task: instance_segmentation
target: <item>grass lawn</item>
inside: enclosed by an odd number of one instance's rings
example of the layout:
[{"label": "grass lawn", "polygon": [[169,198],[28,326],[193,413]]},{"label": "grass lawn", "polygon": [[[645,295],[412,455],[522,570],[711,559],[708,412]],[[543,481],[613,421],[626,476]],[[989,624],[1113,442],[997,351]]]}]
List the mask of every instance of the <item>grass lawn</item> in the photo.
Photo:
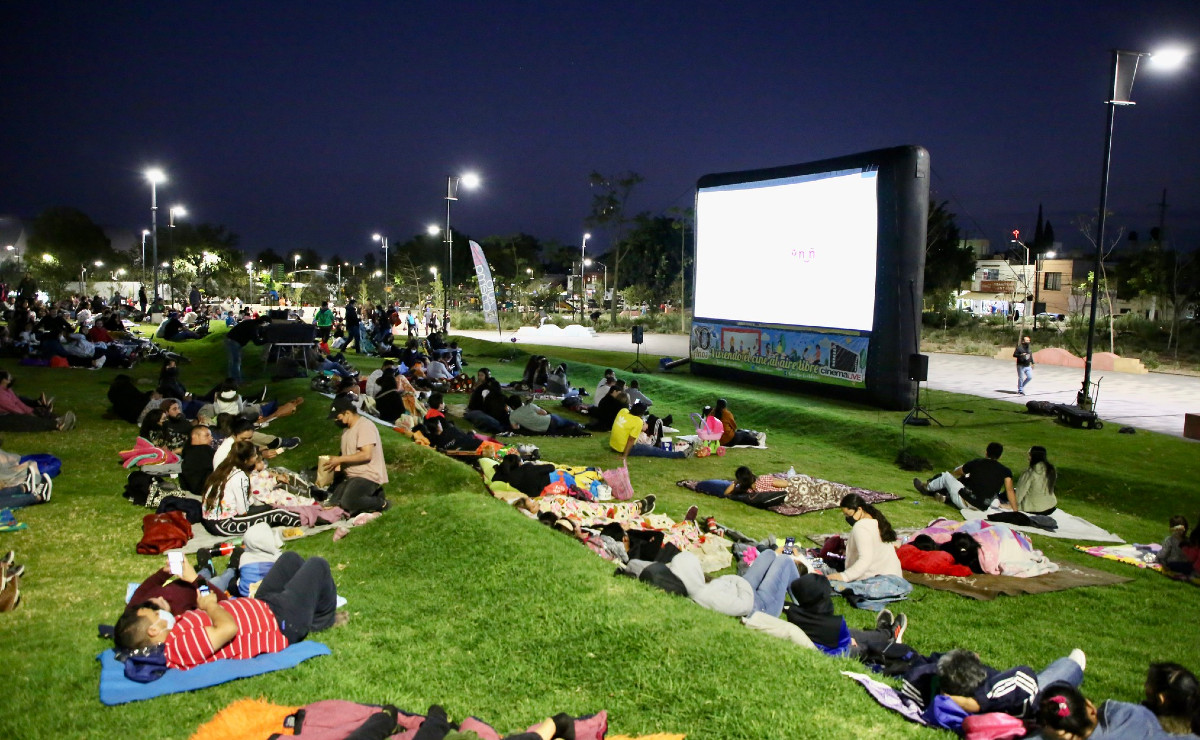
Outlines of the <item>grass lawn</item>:
[{"label": "grass lawn", "polygon": [[[327,533],[288,545],[302,555],[322,555],[332,562],[340,593],[349,599],[350,624],[315,636],[334,652],[293,669],[191,693],[111,708],[99,704],[96,625],[116,620],[127,582],[142,580],[162,561],[134,553],[144,513],[120,497],[125,478],[116,453],[133,444],[135,428],[107,418],[105,391],[116,371],[27,369],[7,360],[22,393],[56,395],[56,408],[77,410],[80,426],[68,434],[6,434],[3,448],[17,453],[52,452],[65,460],[51,503],[18,511],[29,530],[0,535],[0,551],[14,548],[27,567],[22,607],[0,617],[0,669],[5,695],[0,738],[129,737],[182,738],[237,697],[260,696],[287,706],[331,698],[393,704],[413,712],[441,702],[455,719],[472,713],[509,732],[561,710],[580,715],[607,708],[613,734],[673,731],[697,738],[933,737],[874,704],[860,687],[837,673],[858,666],[747,631],[735,620],[611,574],[614,568],[569,539],[527,519],[489,496],[472,469],[385,431],[392,511],[334,544]],[[1078,646],[1089,652],[1086,691],[1093,698],[1138,701],[1148,662],[1171,659],[1200,670],[1200,589],[1075,552],[1068,541],[1034,538],[1049,556],[1133,577],[1129,584],[983,602],[919,588],[899,608],[911,617],[906,641],[925,652],[968,646],[994,666],[1042,665]],[[729,477],[739,463],[763,473],[788,469],[906,496],[881,508],[897,527],[918,526],[951,510],[910,492],[911,474],[894,466],[903,414],[721,382],[679,374],[643,376],[643,391],[677,419],[722,395],[743,426],[768,431],[768,451],[732,450],[725,458],[629,461],[637,494],[655,493],[661,509],[678,519],[690,504],[751,535],[798,536],[847,529],[838,510],[788,518],[678,489],[676,478]],[[1007,445],[1006,463],[1019,471],[1029,444],[1044,444],[1058,468],[1062,507],[1134,542],[1161,541],[1169,515],[1200,513],[1197,445],[1157,434],[1070,430],[1009,404],[933,391],[928,405],[948,427],[909,430],[910,445],[941,471],[978,455],[993,438]],[[310,398],[295,416],[271,424],[271,433],[302,436],[304,444],[277,459],[285,467],[307,467],[338,443],[322,399],[297,380],[272,385],[280,399],[304,393]],[[201,393],[224,375],[224,354],[220,335],[180,346],[193,361],[181,369],[185,384]],[[618,464],[602,435],[578,439],[534,439],[548,460],[607,466]],[[570,363],[573,382],[592,389],[605,366],[624,368],[629,355],[544,347],[543,353]],[[465,340],[471,371],[486,364],[504,381],[519,376],[526,355],[502,364],[507,347]],[[837,602],[852,627],[873,625],[874,615]],[[131,373],[149,387],[159,368],[146,364]],[[265,377],[253,352],[247,352],[247,375]],[[364,373],[380,361],[355,357]]]}]

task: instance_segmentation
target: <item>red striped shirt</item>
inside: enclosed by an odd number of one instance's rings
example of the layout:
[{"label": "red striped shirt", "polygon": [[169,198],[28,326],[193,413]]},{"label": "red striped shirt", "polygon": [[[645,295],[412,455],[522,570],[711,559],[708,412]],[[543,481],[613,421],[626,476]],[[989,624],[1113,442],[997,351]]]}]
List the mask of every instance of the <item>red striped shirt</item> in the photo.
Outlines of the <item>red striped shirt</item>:
[{"label": "red striped shirt", "polygon": [[231,615],[237,624],[237,633],[231,641],[215,652],[205,628],[212,625],[212,619],[202,610],[192,610],[179,617],[175,627],[169,632],[165,647],[165,655],[168,667],[185,670],[219,659],[249,659],[261,654],[281,651],[289,645],[272,611],[267,603],[253,598],[236,598],[219,602],[218,606]]}]

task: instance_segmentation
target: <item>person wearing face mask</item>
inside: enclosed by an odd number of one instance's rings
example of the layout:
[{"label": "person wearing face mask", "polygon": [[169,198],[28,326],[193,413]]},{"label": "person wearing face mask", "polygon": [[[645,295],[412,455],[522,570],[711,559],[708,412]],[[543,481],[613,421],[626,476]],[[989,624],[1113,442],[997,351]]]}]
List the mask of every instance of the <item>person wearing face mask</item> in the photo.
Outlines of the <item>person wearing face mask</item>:
[{"label": "person wearing face mask", "polygon": [[326,470],[341,473],[342,479],[333,486],[325,503],[326,507],[339,506],[352,515],[364,512],[385,511],[390,505],[384,494],[383,487],[389,480],[383,455],[380,435],[377,426],[360,415],[353,401],[348,397],[338,397],[333,400],[328,418],[334,420],[342,430],[339,455],[332,456],[323,464]]},{"label": "person wearing face mask", "polygon": [[143,608],[155,612],[154,619],[163,619],[172,628],[177,617],[196,607],[198,583],[206,583],[218,600],[230,598],[223,589],[208,579],[197,575],[191,563],[185,558],[183,562],[183,570],[179,577],[173,580],[169,565],[165,565],[142,582],[134,592],[126,605],[123,615],[135,615]]},{"label": "person wearing face mask", "polygon": [[843,572],[828,574],[832,588],[839,593],[849,590],[862,599],[901,598],[911,592],[912,586],[903,577],[903,572],[896,552],[897,536],[888,519],[874,506],[868,503],[858,494],[847,494],[839,504],[851,530],[846,546],[845,568]]},{"label": "person wearing face mask", "polygon": [[[185,670],[220,659],[248,659],[264,653],[278,652],[303,639],[310,633],[348,622],[346,614],[336,612],[337,590],[327,561],[319,557],[303,558],[292,551],[282,554],[260,584],[255,598],[218,599],[213,592],[196,595],[196,609],[187,610],[177,617],[154,601],[138,602],[119,619],[114,629],[114,640],[118,649],[128,651],[161,648],[166,668]],[[195,573],[185,565],[184,581],[195,584]]]}]

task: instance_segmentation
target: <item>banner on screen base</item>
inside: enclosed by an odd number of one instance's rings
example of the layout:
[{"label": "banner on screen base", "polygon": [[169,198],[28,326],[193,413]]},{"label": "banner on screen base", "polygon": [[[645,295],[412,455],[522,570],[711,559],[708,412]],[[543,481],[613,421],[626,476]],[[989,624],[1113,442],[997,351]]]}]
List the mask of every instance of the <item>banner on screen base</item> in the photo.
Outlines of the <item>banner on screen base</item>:
[{"label": "banner on screen base", "polygon": [[698,320],[693,322],[690,340],[690,356],[692,362],[794,379],[854,387],[865,387],[869,334]]},{"label": "banner on screen base", "polygon": [[482,304],[485,317],[488,322],[495,322],[499,328],[495,291],[492,274],[482,249],[478,243],[472,240],[469,244],[479,286]]}]

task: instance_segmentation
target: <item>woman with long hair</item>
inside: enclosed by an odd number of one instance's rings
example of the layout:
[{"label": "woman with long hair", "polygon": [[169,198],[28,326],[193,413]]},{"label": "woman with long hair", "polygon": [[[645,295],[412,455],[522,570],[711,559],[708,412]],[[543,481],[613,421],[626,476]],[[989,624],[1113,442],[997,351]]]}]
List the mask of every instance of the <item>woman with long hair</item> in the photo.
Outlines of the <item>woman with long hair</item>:
[{"label": "woman with long hair", "polygon": [[869,602],[891,601],[904,598],[913,588],[903,577],[903,572],[896,552],[897,536],[887,517],[873,505],[866,502],[860,494],[852,493],[841,498],[840,506],[847,522],[852,526],[846,546],[845,568],[843,572],[828,574],[833,589],[841,594],[851,590],[859,599]]},{"label": "woman with long hair", "polygon": [[1026,513],[1049,515],[1057,509],[1057,499],[1054,491],[1057,477],[1056,467],[1048,461],[1046,448],[1041,446],[1032,446],[1029,450],[1029,466],[1019,477],[1014,487],[1018,510]]},{"label": "woman with long hair", "polygon": [[203,501],[203,524],[210,533],[220,536],[238,535],[243,534],[256,522],[265,521],[271,526],[301,526],[300,516],[292,512],[266,507],[250,507],[250,475],[259,461],[257,449],[252,442],[240,441],[234,443],[228,455],[206,480]]}]

